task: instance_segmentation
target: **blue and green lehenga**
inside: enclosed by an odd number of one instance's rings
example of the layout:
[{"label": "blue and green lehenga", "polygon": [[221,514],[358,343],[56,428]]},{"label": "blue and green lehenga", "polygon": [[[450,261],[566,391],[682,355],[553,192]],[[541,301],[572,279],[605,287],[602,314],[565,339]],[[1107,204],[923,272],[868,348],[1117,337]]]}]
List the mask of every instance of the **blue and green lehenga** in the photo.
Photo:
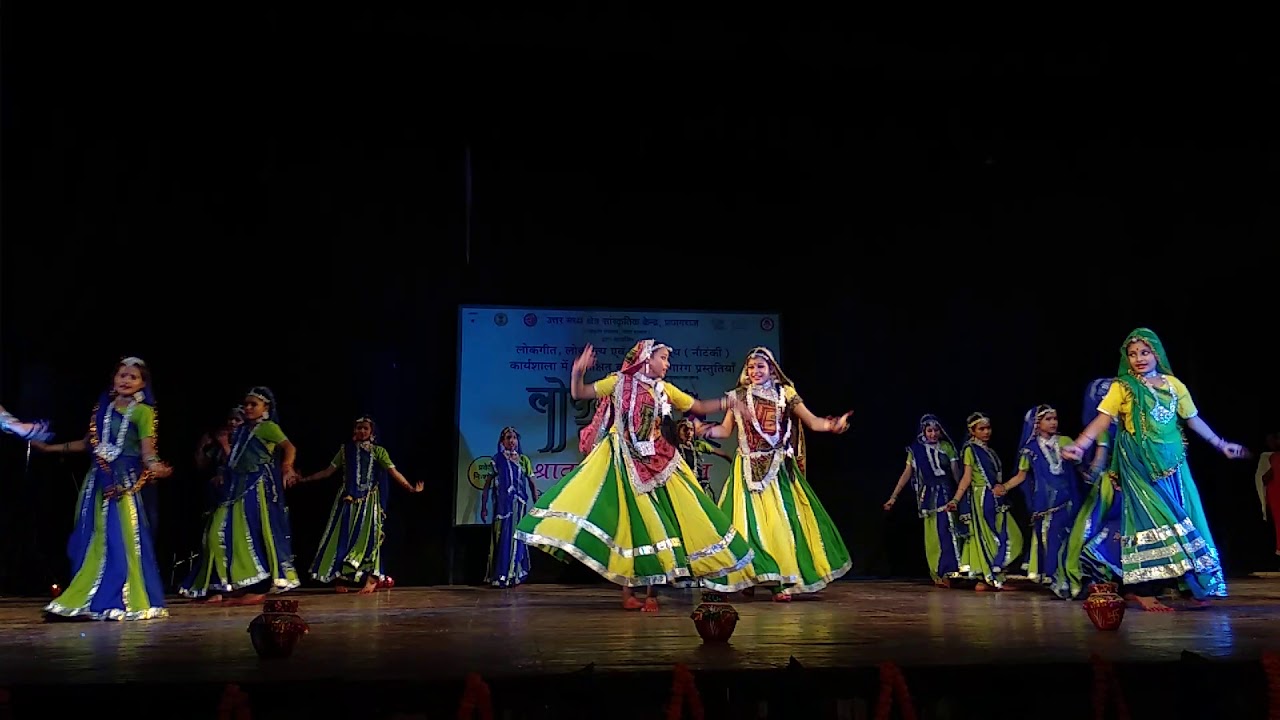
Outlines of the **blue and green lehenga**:
[{"label": "blue and green lehenga", "polygon": [[43,609],[48,615],[105,620],[139,620],[167,617],[163,583],[155,555],[143,496],[138,492],[146,483],[141,452],[141,439],[154,436],[154,410],[148,405],[134,401],[122,412],[105,398],[93,410],[89,436],[93,451],[93,463],[81,488],[77,505],[75,526],[67,546],[73,577],[63,593]]},{"label": "blue and green lehenga", "polygon": [[394,466],[385,448],[370,442],[361,443],[347,442],[330,463],[342,473],[344,484],[337,493],[327,526],[311,568],[312,578],[327,583],[339,580],[354,583],[366,581],[370,577],[380,580],[385,577],[382,567],[381,550],[384,538],[384,525],[389,489],[389,470]]},{"label": "blue and green lehenga", "polygon": [[275,455],[276,448],[287,440],[279,425],[271,421],[244,424],[232,434],[230,455],[223,473],[222,494],[207,523],[201,558],[180,591],[185,596],[198,598],[250,588],[281,593],[298,586],[299,580],[293,561],[288,515],[282,479]]}]

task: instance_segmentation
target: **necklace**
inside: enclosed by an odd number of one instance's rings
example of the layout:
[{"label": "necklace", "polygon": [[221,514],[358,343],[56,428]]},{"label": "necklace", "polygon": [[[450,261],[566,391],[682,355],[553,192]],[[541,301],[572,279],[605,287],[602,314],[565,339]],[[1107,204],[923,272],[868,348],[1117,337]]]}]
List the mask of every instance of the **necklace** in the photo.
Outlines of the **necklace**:
[{"label": "necklace", "polygon": [[375,461],[372,451],[368,451],[369,461],[362,479],[360,467],[360,461],[364,453],[363,443],[357,445],[355,456],[355,476],[358,489],[364,491],[368,491],[372,486],[373,469]]},{"label": "necklace", "polygon": [[[99,442],[94,451],[97,456],[109,463],[114,461],[122,454],[125,437],[129,426],[132,413],[139,402],[132,398],[123,413],[114,443]],[[109,403],[106,408],[103,415],[102,428],[109,432],[111,413],[115,403]]]},{"label": "necklace", "polygon": [[946,474],[941,464],[942,450],[939,443],[931,443],[925,442],[923,446],[926,452],[926,456],[934,475],[940,477]]},{"label": "necklace", "polygon": [[1153,420],[1159,424],[1167,424],[1175,419],[1178,402],[1178,396],[1171,383],[1167,377],[1158,374],[1151,377],[1161,377],[1165,383],[1165,389],[1170,393],[1170,398],[1167,404],[1163,403],[1155,386],[1145,376],[1142,380],[1154,400],[1154,405],[1150,411]]},{"label": "necklace", "polygon": [[[771,448],[777,448],[780,441],[784,442],[789,439],[790,429],[790,420],[785,411],[785,397],[783,392],[778,391],[776,384],[765,389],[753,384],[745,394],[745,402],[747,406],[753,428],[760,436],[768,442]],[[777,421],[774,433],[766,433],[761,426],[755,410],[754,397],[758,394],[762,400],[775,404]]]},{"label": "necklace", "polygon": [[1059,445],[1057,442],[1057,435],[1048,437],[1042,436],[1038,437],[1038,444],[1043,455],[1048,463],[1050,472],[1054,475],[1062,475],[1063,464]]}]

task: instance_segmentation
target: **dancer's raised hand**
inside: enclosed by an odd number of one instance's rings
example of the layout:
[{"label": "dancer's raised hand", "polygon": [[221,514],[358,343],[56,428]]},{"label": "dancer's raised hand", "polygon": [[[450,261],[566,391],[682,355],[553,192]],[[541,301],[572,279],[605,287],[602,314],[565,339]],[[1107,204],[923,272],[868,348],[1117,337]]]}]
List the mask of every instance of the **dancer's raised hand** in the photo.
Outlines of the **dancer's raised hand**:
[{"label": "dancer's raised hand", "polygon": [[596,363],[596,354],[591,344],[586,344],[582,352],[573,364],[573,371],[580,375],[588,369],[592,368]]}]

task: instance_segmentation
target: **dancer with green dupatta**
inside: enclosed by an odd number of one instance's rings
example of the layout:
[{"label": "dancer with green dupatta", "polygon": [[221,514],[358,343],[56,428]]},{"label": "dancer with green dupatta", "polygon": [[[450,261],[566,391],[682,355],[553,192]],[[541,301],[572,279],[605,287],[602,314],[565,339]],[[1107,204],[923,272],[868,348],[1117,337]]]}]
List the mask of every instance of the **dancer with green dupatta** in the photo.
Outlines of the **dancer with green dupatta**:
[{"label": "dancer with green dupatta", "polygon": [[1071,445],[1062,450],[1063,457],[1077,461],[1115,419],[1118,429],[1108,472],[1119,484],[1123,506],[1122,521],[1121,561],[1126,598],[1139,603],[1146,611],[1171,611],[1154,597],[1160,586],[1174,583],[1198,604],[1211,597],[1226,597],[1227,585],[1196,486],[1187,463],[1185,438],[1178,420],[1231,459],[1247,456],[1243,447],[1220,438],[1200,416],[1187,387],[1173,375],[1163,345],[1153,331],[1140,327],[1129,334],[1121,346],[1118,376],[1099,405],[1100,413]]}]

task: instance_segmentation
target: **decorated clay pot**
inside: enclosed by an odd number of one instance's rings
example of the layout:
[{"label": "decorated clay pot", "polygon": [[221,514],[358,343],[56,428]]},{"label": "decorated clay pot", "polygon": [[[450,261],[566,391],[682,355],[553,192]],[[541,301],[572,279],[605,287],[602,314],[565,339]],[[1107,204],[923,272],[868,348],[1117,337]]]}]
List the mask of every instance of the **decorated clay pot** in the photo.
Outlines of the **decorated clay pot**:
[{"label": "decorated clay pot", "polygon": [[253,646],[261,658],[285,658],[290,656],[299,639],[309,632],[309,626],[298,615],[291,613],[263,613],[252,620],[248,628]]},{"label": "decorated clay pot", "polygon": [[1089,595],[1083,602],[1084,609],[1090,620],[1100,631],[1115,631],[1120,627],[1126,608],[1126,601],[1116,593],[1118,586],[1114,583],[1097,583],[1089,587]]},{"label": "decorated clay pot", "polygon": [[735,629],[739,619],[739,615],[735,608],[724,601],[723,596],[715,593],[703,593],[702,601],[693,611],[690,616],[698,633],[705,643],[723,643],[729,640]]},{"label": "decorated clay pot", "polygon": [[277,614],[281,613],[296,614],[299,608],[299,601],[295,599],[269,598],[263,602],[263,613],[270,614]]}]

